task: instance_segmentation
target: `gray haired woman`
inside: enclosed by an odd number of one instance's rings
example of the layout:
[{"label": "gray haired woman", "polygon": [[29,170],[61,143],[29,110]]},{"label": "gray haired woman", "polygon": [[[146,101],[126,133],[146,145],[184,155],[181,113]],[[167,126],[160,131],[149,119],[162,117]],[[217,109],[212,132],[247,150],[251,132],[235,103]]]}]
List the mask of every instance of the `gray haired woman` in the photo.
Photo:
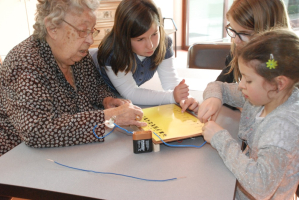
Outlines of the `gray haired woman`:
[{"label": "gray haired woman", "polygon": [[142,117],[143,113],[140,108],[131,104],[128,100],[118,99],[113,96],[97,71],[87,50],[93,42],[93,38],[100,32],[94,28],[96,21],[95,11],[99,5],[99,0],[38,0],[36,20],[34,34],[13,48],[6,57],[0,71],[0,155],[5,153],[23,141],[31,147],[50,147],[67,146],[102,141],[94,136],[92,130],[95,125],[100,124],[96,130],[98,135],[102,135],[106,132],[103,122],[115,116],[118,125],[129,125],[144,126],[145,123],[135,120],[137,116]]}]

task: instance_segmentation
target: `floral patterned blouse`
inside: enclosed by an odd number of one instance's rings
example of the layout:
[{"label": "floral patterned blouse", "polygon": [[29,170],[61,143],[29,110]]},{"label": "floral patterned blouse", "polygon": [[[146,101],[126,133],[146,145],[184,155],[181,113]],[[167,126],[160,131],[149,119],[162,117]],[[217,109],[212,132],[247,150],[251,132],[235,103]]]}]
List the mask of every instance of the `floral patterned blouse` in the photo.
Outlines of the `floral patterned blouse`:
[{"label": "floral patterned blouse", "polygon": [[[96,124],[103,123],[104,119],[104,112],[101,110],[103,99],[109,96],[114,96],[110,91],[96,69],[90,55],[86,56],[79,62],[75,63],[72,67],[76,85],[77,91],[68,83],[55,60],[50,47],[46,41],[35,40],[32,35],[30,37],[12,49],[7,56],[0,71],[0,156],[24,141],[26,145],[33,147],[50,147],[69,146],[97,141],[101,141],[94,136],[92,130]],[[97,134],[101,135],[105,133],[105,129],[103,125],[97,128]]]}]

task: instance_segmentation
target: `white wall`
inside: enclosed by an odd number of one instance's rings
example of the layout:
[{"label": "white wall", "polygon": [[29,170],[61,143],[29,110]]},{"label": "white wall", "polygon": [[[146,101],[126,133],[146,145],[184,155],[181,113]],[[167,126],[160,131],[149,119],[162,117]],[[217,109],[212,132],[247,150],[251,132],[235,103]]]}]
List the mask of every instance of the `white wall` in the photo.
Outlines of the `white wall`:
[{"label": "white wall", "polygon": [[16,45],[31,35],[33,32],[34,15],[36,8],[36,4],[37,0],[0,0],[0,25],[1,29],[0,34],[0,56],[4,59],[8,52]]},{"label": "white wall", "polygon": [[168,17],[173,18],[173,14],[174,0],[153,0],[157,7],[159,7],[161,10],[163,17]]},{"label": "white wall", "polygon": [[183,1],[181,0],[173,0],[174,2],[173,12],[174,12],[173,18],[176,24],[178,29],[177,34],[177,48],[180,49],[181,49],[182,45],[182,36],[183,24],[182,26],[183,20],[182,21],[183,17],[182,14]]},{"label": "white wall", "polygon": [[[156,6],[160,8],[163,16],[161,17],[172,18],[173,18],[178,29],[177,34],[177,46],[179,50],[182,45],[182,0],[152,0],[155,2]],[[171,29],[174,27],[173,26],[170,20],[166,20],[164,26],[167,29]],[[173,38],[174,38],[174,35],[173,34],[169,36]]]},{"label": "white wall", "polygon": [[[0,56],[5,57],[9,50],[32,34],[33,30],[32,26],[34,22],[34,16],[36,5],[37,0],[0,0],[0,27],[4,30],[9,30],[7,31],[0,31]],[[156,6],[160,8],[162,13],[163,17],[173,18],[178,28],[177,37],[177,46],[181,46],[182,14],[181,7],[182,9],[182,0],[154,0]],[[165,24],[165,28],[172,28],[172,24],[170,20],[166,20]],[[173,39],[173,33],[171,36]]]}]

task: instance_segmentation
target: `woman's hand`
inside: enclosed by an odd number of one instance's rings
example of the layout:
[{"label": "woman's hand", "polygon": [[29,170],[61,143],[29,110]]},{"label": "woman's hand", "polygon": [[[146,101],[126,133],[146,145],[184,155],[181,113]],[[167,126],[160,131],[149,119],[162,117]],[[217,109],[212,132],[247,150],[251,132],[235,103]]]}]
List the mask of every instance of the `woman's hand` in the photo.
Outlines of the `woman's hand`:
[{"label": "woman's hand", "polygon": [[199,103],[193,98],[189,98],[185,100],[182,100],[180,101],[180,105],[182,109],[182,112],[184,112],[188,109],[196,113],[197,113],[199,107]]},{"label": "woman's hand", "polygon": [[126,99],[115,98],[111,97],[106,97],[105,99],[104,97],[103,104],[104,108],[107,109],[117,107],[122,105],[126,103],[131,103],[131,101]]},{"label": "woman's hand", "polygon": [[189,87],[186,83],[185,85],[185,79],[183,79],[174,89],[173,93],[175,101],[177,102],[175,103],[180,103],[180,101],[188,98],[189,94]]},{"label": "woman's hand", "polygon": [[208,142],[209,144],[211,141],[211,140],[215,133],[221,130],[223,130],[223,128],[217,124],[217,123],[213,121],[210,121],[206,123],[205,124],[202,129],[203,130],[202,134],[204,138],[204,140]]},{"label": "woman's hand", "polygon": [[199,106],[198,113],[198,118],[202,123],[206,123],[210,118],[211,121],[215,121],[219,113],[222,106],[222,103],[220,99],[216,98],[209,98],[202,102],[203,103]]},{"label": "woman's hand", "polygon": [[112,116],[115,116],[115,123],[118,125],[135,125],[139,127],[145,126],[148,124],[144,122],[140,122],[143,116],[143,112],[141,108],[130,103],[126,103],[122,105],[114,108],[106,109],[104,111],[105,116],[105,120],[109,120]]}]

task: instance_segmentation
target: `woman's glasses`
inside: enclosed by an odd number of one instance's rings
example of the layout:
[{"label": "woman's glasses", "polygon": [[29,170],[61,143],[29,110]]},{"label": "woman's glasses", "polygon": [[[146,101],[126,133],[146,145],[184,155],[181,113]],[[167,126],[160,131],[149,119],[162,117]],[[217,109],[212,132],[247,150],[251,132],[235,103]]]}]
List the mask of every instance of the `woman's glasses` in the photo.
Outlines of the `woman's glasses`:
[{"label": "woman's glasses", "polygon": [[250,36],[254,35],[253,34],[243,33],[239,33],[234,30],[231,27],[230,29],[230,24],[228,24],[225,28],[227,32],[227,33],[230,37],[235,38],[237,35],[242,41],[247,42],[250,40]]},{"label": "woman's glasses", "polygon": [[87,38],[86,37],[90,35],[88,34],[92,34],[93,38],[95,38],[100,32],[100,30],[97,30],[95,27],[93,31],[86,29],[88,30],[80,30],[75,27],[69,23],[67,21],[63,20],[64,22],[73,28],[78,32],[79,36],[79,37],[83,38]]}]

